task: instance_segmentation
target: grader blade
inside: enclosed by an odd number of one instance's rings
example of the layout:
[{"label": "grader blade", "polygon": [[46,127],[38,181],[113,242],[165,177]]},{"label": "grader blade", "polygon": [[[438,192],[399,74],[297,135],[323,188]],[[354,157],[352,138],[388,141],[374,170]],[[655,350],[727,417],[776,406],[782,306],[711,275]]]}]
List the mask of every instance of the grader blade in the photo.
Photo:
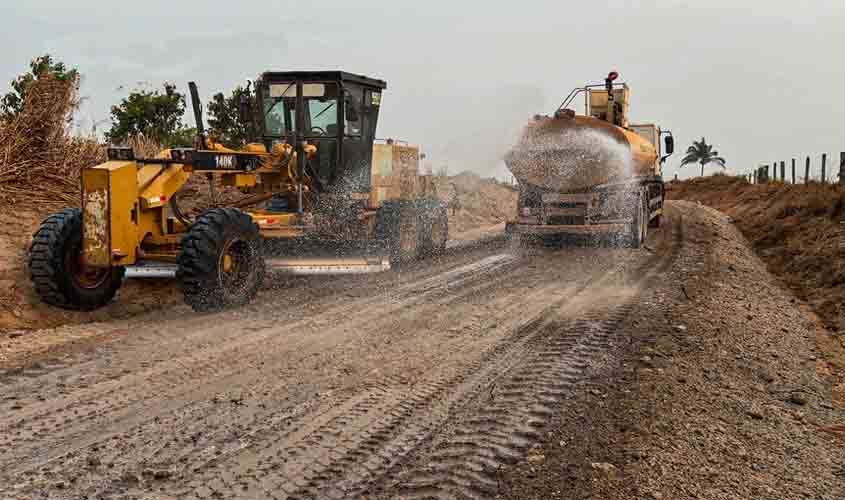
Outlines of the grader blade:
[{"label": "grader blade", "polygon": [[390,270],[391,266],[388,257],[382,258],[334,258],[300,259],[286,259],[278,258],[266,260],[267,270],[286,274],[301,275],[332,275],[377,273]]}]

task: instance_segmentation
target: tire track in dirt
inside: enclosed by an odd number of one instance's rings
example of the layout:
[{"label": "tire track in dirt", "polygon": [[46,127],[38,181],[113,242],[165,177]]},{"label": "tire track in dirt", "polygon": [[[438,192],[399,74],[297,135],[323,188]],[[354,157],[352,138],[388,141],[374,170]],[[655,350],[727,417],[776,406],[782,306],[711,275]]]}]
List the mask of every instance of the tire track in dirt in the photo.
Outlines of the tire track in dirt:
[{"label": "tire track in dirt", "polygon": [[[65,498],[141,495],[152,485],[166,498],[203,498],[214,495],[230,498],[345,498],[350,495],[416,484],[426,494],[425,477],[412,465],[467,420],[463,441],[481,443],[474,449],[451,449],[452,455],[467,458],[468,468],[449,467],[455,456],[439,457],[441,469],[455,469],[445,494],[483,494],[487,468],[524,451],[535,435],[524,414],[513,413],[525,390],[512,375],[539,382],[542,391],[528,416],[540,422],[563,400],[565,390],[525,367],[544,366],[548,377],[577,380],[586,368],[578,356],[591,360],[602,354],[619,312],[590,303],[591,290],[633,280],[622,275],[631,270],[609,266],[604,274],[586,270],[572,283],[556,282],[528,259],[491,255],[379,293],[328,309],[324,314],[338,324],[310,335],[294,335],[307,325],[307,319],[279,327],[277,318],[268,315],[250,320],[226,318],[247,332],[239,338],[153,363],[145,370],[70,391],[63,399],[37,403],[0,418],[0,433],[17,433],[0,451],[0,483],[12,484],[34,470],[79,471],[79,480]],[[444,357],[441,365],[417,374],[394,369],[389,375],[358,377],[324,397],[308,397],[310,387],[322,387],[321,359],[306,361],[308,353],[329,345],[334,351],[379,349],[367,336],[349,330],[375,331],[388,326],[414,334],[394,341],[424,343],[429,330],[458,325],[456,335],[441,331],[435,338],[445,345],[420,354]],[[211,403],[208,399],[253,387],[264,392],[263,404],[256,407]],[[460,316],[475,309],[498,312],[492,319],[475,324]],[[672,250],[661,249],[642,268],[660,269]],[[474,406],[489,394],[501,400],[501,405],[480,411]],[[91,468],[85,463],[93,453],[115,469]],[[167,470],[161,479],[134,480],[147,470]],[[308,386],[296,387],[303,369],[309,372]],[[574,365],[556,368],[555,360],[567,358]],[[402,353],[405,347],[392,345],[393,353]],[[397,474],[405,483],[385,480]]]},{"label": "tire track in dirt", "polygon": [[[167,364],[184,366],[187,371],[172,373],[160,366],[124,380],[114,380],[69,394],[60,401],[36,405],[29,412],[6,416],[4,432],[19,434],[12,441],[15,446],[12,454],[2,463],[18,472],[34,469],[66,456],[76,449],[89,447],[98,442],[106,442],[120,432],[127,432],[135,426],[161,415],[178,410],[198,398],[219,392],[228,375],[238,376],[243,364],[243,354],[232,356],[236,361],[222,364],[234,366],[229,373],[224,373],[218,365],[224,352],[212,352],[205,363],[199,364],[193,359],[170,360]],[[432,297],[448,295],[453,302],[484,288],[496,285],[497,280],[485,280],[486,273],[500,268],[512,260],[511,256],[494,256],[477,263],[461,267],[401,288],[397,300],[392,302],[393,309],[411,311],[413,304],[422,300],[422,296],[432,302],[425,305],[430,309],[442,308],[443,302],[432,301]],[[48,432],[53,439],[60,442],[61,446],[45,448],[38,444]],[[167,399],[151,412],[147,401],[153,394],[159,399]],[[199,378],[209,382],[199,386],[195,384],[181,387],[186,378],[195,380]],[[87,428],[98,428],[98,433],[73,441],[73,435],[84,435]],[[30,459],[21,465],[14,457],[25,453]],[[131,385],[138,383],[138,379],[145,380],[141,391]],[[415,296],[414,291],[419,286],[424,292]],[[199,418],[199,427],[209,425]],[[21,430],[30,433],[29,437],[20,434]],[[104,454],[104,461],[114,458]],[[70,434],[67,439],[61,437],[62,433]],[[346,309],[360,307],[353,304]],[[372,317],[361,321],[372,322]],[[55,423],[59,419],[63,419],[64,423]],[[95,409],[87,411],[90,404]],[[285,390],[282,384],[277,390]],[[253,340],[252,345],[261,343]],[[135,407],[144,408],[138,412]]]},{"label": "tire track in dirt", "polygon": [[[461,453],[452,448],[446,452],[447,460],[439,462],[443,471],[452,471],[455,477],[432,477],[420,491],[425,495],[433,485],[453,484],[464,487],[463,494],[473,494],[473,488],[489,486],[491,479],[480,472],[502,457],[515,459],[538,434],[534,427],[547,418],[564,397],[569,383],[582,376],[588,367],[587,360],[603,352],[614,325],[624,318],[637,287],[621,288],[610,305],[594,310],[585,318],[561,326],[558,313],[564,305],[581,300],[576,309],[592,308],[581,295],[588,289],[601,288],[614,278],[608,278],[596,284],[563,289],[559,286],[550,285],[520,303],[517,319],[502,329],[511,333],[479,358],[455,373],[442,373],[432,381],[417,385],[410,391],[387,381],[354,408],[338,410],[333,418],[306,436],[300,435],[246,456],[238,456],[215,471],[176,493],[181,497],[200,498],[211,494],[225,497],[320,498],[350,498],[367,493],[369,487],[446,423],[462,405],[487,389],[501,395],[501,405],[487,409],[476,423],[487,427],[465,430],[463,436],[477,436],[486,445]],[[512,383],[495,392],[496,379],[518,367],[524,368]],[[539,342],[562,328],[570,330],[563,338],[545,343]],[[650,258],[650,265],[659,269],[672,257]],[[538,397],[530,390],[540,387],[539,402],[529,406],[526,400]],[[476,466],[460,469],[452,466],[464,459]],[[537,311],[527,311],[524,303],[541,305]],[[527,409],[521,413],[511,412],[512,405]],[[512,427],[511,436],[501,429],[503,425]]]},{"label": "tire track in dirt", "polygon": [[[311,492],[327,498],[326,485],[338,483],[344,474],[352,475],[345,481],[364,482],[374,479],[378,471],[386,469],[397,456],[389,451],[410,450],[449,417],[451,408],[479,387],[524,347],[524,341],[519,340],[531,334],[533,324],[549,312],[548,299],[556,298],[558,304],[567,301],[578,291],[573,287],[563,288],[551,285],[540,289],[527,298],[534,304],[534,311],[527,311],[523,302],[513,306],[513,311],[505,311],[516,318],[496,328],[513,335],[504,342],[498,342],[470,364],[439,374],[431,380],[411,387],[391,379],[384,379],[374,383],[352,407],[340,406],[326,413],[332,417],[324,422],[322,418],[306,420],[307,433],[296,432],[270,445],[263,441],[260,450],[237,454],[231,461],[222,463],[184,490],[173,491],[180,497],[201,498],[206,489],[226,497],[242,495],[244,491],[257,491],[264,495],[283,493],[295,497]],[[225,478],[234,474],[234,482],[227,482]],[[309,424],[316,420],[322,424],[314,427]],[[193,488],[199,488],[201,493],[192,495]],[[521,310],[522,314],[515,315],[516,310]]]},{"label": "tire track in dirt", "polygon": [[[575,384],[596,369],[597,361],[608,348],[617,325],[629,314],[637,298],[652,279],[670,266],[680,252],[682,241],[680,225],[674,224],[663,232],[663,253],[659,253],[640,268],[641,276],[624,287],[602,291],[601,286],[591,288],[598,296],[583,295],[580,299],[600,303],[588,305],[587,312],[570,319],[561,311],[546,317],[538,330],[535,347],[513,369],[500,372],[500,377],[492,383],[489,392],[481,397],[444,432],[417,452],[417,457],[403,468],[395,467],[390,476],[396,477],[374,487],[392,497],[408,500],[435,499],[483,499],[495,497],[498,491],[496,472],[499,467],[515,463],[523,457],[533,443],[538,442],[547,423],[567,398]],[[370,491],[364,488],[342,497],[347,498]]]}]

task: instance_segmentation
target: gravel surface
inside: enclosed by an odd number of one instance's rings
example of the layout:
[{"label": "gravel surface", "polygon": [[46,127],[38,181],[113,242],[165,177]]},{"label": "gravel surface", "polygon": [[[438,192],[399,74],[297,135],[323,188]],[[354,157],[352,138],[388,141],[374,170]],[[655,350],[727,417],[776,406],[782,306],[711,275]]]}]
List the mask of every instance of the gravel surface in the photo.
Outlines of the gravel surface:
[{"label": "gravel surface", "polygon": [[792,295],[781,288],[727,217],[712,209],[685,202],[671,202],[673,217],[682,217],[683,245],[675,264],[656,281],[622,326],[609,367],[581,384],[563,410],[553,418],[543,439],[523,461],[500,470],[498,499],[590,498],[613,499],[790,499],[794,498],[845,499],[845,414],[831,405],[829,385],[824,377],[825,363],[814,346],[819,322],[803,310]]},{"label": "gravel surface", "polygon": [[843,419],[832,407],[813,344],[816,324],[776,285],[723,215],[679,201],[670,205],[662,228],[653,232],[645,249],[583,247],[507,249],[500,240],[448,252],[438,259],[375,276],[272,278],[276,288],[263,290],[253,304],[233,311],[201,315],[179,306],[118,320],[3,336],[6,369],[0,375],[0,499],[228,499],[623,498],[841,498],[843,463],[836,423]]},{"label": "gravel surface", "polygon": [[[391,483],[397,469],[417,474],[419,462],[453,430],[468,428],[477,402],[493,396],[497,413],[473,428],[479,435],[457,450],[457,461],[469,462],[494,439],[502,439],[489,463],[499,464],[523,453],[537,436],[524,425],[528,417],[539,423],[562,403],[565,386],[585,376],[606,350],[606,340],[640,291],[640,272],[672,260],[672,239],[658,239],[661,251],[602,248],[509,251],[500,239],[489,247],[468,247],[388,273],[364,276],[292,278],[271,277],[276,289],[262,291],[250,306],[215,314],[196,314],[180,306],[119,321],[67,326],[4,339],[10,368],[0,375],[0,498],[82,499],[87,498],[357,498],[368,493],[391,495],[405,486]],[[525,400],[543,399],[524,414]],[[491,475],[493,468],[479,476],[482,482]],[[554,380],[565,371],[565,383]]]}]

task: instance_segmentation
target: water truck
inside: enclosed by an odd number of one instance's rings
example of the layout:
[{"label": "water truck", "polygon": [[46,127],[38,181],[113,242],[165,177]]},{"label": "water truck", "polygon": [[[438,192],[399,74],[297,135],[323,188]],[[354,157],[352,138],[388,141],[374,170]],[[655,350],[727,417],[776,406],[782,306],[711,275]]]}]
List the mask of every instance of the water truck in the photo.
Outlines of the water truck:
[{"label": "water truck", "polygon": [[[552,116],[536,115],[525,128],[517,143],[505,156],[505,163],[520,185],[516,218],[507,222],[506,232],[513,240],[520,241],[527,236],[545,238],[571,235],[610,236],[613,240],[638,248],[646,239],[649,227],[660,227],[665,195],[661,166],[674,151],[674,140],[670,131],[665,131],[653,123],[629,124],[630,89],[627,84],[617,82],[618,73],[612,71],[602,84],[574,88]],[[578,96],[584,96],[584,113],[579,115],[572,107]]]}]

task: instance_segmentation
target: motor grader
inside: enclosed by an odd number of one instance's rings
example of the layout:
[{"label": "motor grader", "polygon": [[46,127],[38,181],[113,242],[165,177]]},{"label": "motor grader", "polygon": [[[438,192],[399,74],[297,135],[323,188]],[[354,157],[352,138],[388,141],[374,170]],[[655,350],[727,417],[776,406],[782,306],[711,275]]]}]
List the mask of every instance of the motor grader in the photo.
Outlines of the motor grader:
[{"label": "motor grader", "polygon": [[[263,136],[237,150],[227,148],[205,134],[196,84],[189,84],[198,132],[195,148],[170,148],[151,158],[138,158],[130,147],[109,147],[106,162],[83,170],[81,209],[69,208],[46,218],[33,237],[28,264],[35,289],[45,303],[68,309],[93,310],[111,301],[126,276],[165,276],[177,279],[186,303],[196,310],[207,311],[245,304],[255,296],[265,276],[265,248],[276,245],[289,259],[274,260],[284,271],[325,273],[379,270],[444,250],[449,233],[446,207],[439,201],[432,176],[419,175],[419,148],[388,140],[381,142],[374,139],[385,81],[340,71],[264,72],[254,83],[254,99],[243,99],[239,107],[240,120],[254,120]],[[190,179],[208,183],[212,196],[224,189],[237,191],[241,198],[224,206],[215,206],[191,218],[180,199]]]}]

